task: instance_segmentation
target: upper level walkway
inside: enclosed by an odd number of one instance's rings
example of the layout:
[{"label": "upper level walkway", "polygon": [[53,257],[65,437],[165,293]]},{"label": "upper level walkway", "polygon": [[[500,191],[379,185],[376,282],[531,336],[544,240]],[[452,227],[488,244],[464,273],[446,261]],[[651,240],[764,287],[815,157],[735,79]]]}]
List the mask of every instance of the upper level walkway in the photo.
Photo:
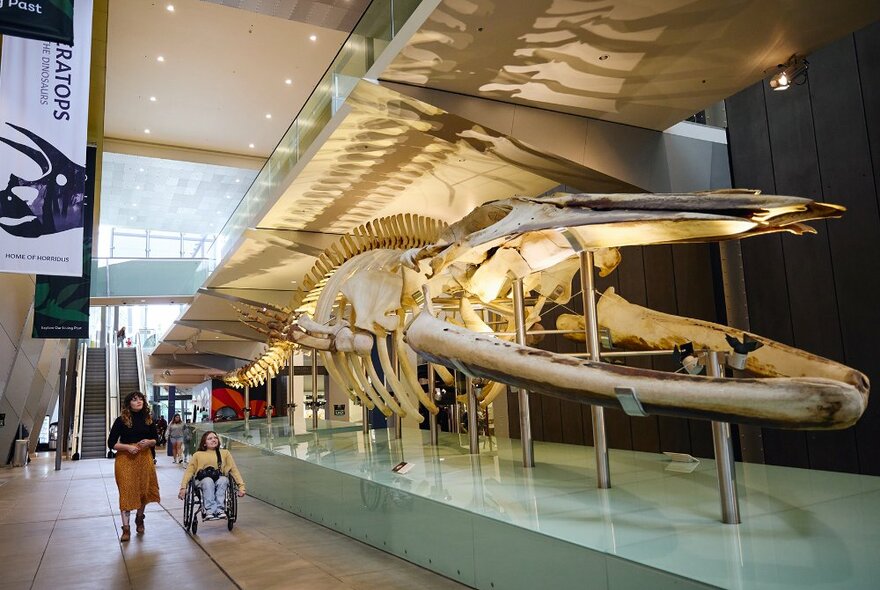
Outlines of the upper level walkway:
[{"label": "upper level walkway", "polygon": [[457,583],[248,496],[240,500],[238,521],[233,531],[228,532],[225,521],[203,523],[194,538],[182,529],[183,502],[176,498],[183,466],[171,464],[160,448],[158,471],[162,503],[148,506],[145,535],[132,534],[131,541],[121,545],[117,495],[112,460],[64,461],[60,471],[54,471],[54,457],[40,455],[25,468],[0,469],[0,558],[4,564],[0,578],[0,589],[158,589],[162,590],[274,588],[320,590],[406,589],[447,590],[466,588]]}]

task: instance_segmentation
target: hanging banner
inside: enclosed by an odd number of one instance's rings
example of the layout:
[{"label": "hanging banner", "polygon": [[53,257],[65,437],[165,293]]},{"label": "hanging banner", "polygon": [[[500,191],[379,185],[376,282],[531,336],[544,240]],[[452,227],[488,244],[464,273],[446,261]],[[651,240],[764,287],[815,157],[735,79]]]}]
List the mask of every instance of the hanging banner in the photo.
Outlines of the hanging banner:
[{"label": "hanging banner", "polygon": [[73,0],[0,0],[0,34],[24,38],[69,44],[74,45]]},{"label": "hanging banner", "polygon": [[90,279],[93,225],[93,205],[94,201],[97,148],[91,146],[87,147],[86,165],[86,179],[83,203],[84,212],[84,227],[82,277],[72,277],[37,275],[35,283],[33,338],[89,338]]},{"label": "hanging banner", "polygon": [[[35,273],[56,276],[81,276],[82,270],[85,170],[90,66],[90,43],[84,41],[75,46],[8,37],[4,37],[0,67],[0,272]],[[83,40],[91,40],[92,0],[78,0],[74,14],[75,36]]]}]

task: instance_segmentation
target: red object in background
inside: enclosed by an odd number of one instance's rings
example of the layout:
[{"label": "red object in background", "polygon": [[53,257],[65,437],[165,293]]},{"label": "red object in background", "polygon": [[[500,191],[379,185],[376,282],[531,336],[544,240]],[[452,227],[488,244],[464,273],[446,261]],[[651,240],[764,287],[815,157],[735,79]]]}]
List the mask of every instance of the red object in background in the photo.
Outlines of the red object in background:
[{"label": "red object in background", "polygon": [[[215,418],[219,410],[226,408],[232,409],[238,419],[244,419],[244,398],[242,393],[234,389],[223,387],[215,387],[212,391],[212,400],[211,417]],[[251,418],[265,417],[267,404],[265,400],[259,399],[250,399]],[[277,415],[277,409],[273,409],[273,416]]]}]

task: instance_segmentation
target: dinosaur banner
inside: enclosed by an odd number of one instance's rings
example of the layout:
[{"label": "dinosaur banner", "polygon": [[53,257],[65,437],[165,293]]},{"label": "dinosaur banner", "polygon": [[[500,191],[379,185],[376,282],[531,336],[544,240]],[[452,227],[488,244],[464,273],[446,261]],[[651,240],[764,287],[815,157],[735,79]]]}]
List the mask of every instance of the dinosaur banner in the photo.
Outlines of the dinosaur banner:
[{"label": "dinosaur banner", "polygon": [[0,0],[0,34],[18,37],[62,43],[73,45],[74,34],[73,13],[74,0]]},{"label": "dinosaur banner", "polygon": [[89,338],[89,320],[93,211],[97,147],[89,146],[87,151],[86,178],[83,205],[85,210],[82,273],[82,277],[55,276],[37,275],[35,282],[34,313],[32,338]]},{"label": "dinosaur banner", "polygon": [[[4,36],[0,66],[0,271],[58,276],[82,276],[82,264],[86,149],[90,61],[90,42],[84,41],[74,46]],[[75,37],[82,40],[91,40],[92,0],[78,0],[74,14]]]}]

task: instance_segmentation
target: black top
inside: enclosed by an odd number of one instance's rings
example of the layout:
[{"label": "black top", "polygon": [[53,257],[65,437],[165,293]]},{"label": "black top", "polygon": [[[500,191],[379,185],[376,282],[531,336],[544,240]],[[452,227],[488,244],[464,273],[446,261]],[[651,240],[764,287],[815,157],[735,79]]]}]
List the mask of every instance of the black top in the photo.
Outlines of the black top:
[{"label": "black top", "polygon": [[107,445],[111,449],[120,441],[124,444],[133,444],[138,442],[143,439],[148,439],[157,440],[158,436],[155,424],[146,424],[143,412],[132,413],[132,425],[130,428],[125,425],[121,416],[116,419],[112,427],[108,438]]}]

